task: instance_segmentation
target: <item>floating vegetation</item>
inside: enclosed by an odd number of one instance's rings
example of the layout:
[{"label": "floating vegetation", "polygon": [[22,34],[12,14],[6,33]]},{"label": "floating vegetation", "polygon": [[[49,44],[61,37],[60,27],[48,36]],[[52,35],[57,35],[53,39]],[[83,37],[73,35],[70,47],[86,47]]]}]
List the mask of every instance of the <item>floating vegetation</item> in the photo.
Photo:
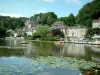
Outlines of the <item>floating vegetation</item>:
[{"label": "floating vegetation", "polygon": [[37,72],[39,71],[43,71],[44,68],[66,68],[64,69],[69,68],[70,70],[74,70],[87,69],[85,70],[90,69],[97,66],[97,63],[96,63],[89,61],[85,61],[84,59],[80,59],[67,57],[61,57],[49,56],[45,57],[41,56],[42,57],[34,57],[32,58],[32,62],[26,62],[23,64],[12,64],[0,63],[0,75],[15,75],[13,74],[18,75],[28,75],[26,74],[32,75]]},{"label": "floating vegetation", "polygon": [[93,62],[89,61],[85,61],[84,59],[80,59],[67,57],[57,57],[53,56],[50,56],[46,57],[34,57],[33,60],[33,64],[35,64],[39,66],[41,66],[41,68],[45,67],[50,68],[70,68],[72,70],[87,69],[90,69],[97,66],[97,64]]}]

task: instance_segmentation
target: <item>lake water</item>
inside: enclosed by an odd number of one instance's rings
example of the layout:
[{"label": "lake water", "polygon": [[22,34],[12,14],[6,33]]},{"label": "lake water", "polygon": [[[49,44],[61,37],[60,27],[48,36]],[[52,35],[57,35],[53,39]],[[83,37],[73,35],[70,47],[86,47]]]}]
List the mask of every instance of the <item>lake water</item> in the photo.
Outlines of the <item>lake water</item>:
[{"label": "lake water", "polygon": [[[53,43],[41,42],[30,42],[27,44],[20,44],[18,43],[22,40],[0,40],[0,75],[8,75],[6,74],[11,75],[81,75],[87,73],[88,70],[70,70],[69,68],[65,69],[58,68],[54,69],[56,68],[44,68],[44,70],[42,71],[37,71],[36,73],[32,74],[31,71],[28,70],[33,70],[32,66],[33,67],[35,67],[33,63],[32,65],[32,58],[36,56],[58,56],[71,57],[75,57],[85,59],[87,61],[92,61],[98,63],[100,63],[100,46],[94,46],[83,44],[66,43],[65,44],[57,45],[56,45],[52,42]],[[100,75],[100,71],[99,71],[96,73],[93,72],[93,75]]]}]

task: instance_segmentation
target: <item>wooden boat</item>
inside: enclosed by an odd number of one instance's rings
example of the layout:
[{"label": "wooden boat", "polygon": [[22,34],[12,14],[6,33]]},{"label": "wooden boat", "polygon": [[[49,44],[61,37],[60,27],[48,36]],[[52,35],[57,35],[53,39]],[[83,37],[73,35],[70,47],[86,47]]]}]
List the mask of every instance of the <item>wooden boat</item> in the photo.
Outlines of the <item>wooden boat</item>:
[{"label": "wooden boat", "polygon": [[29,43],[25,41],[21,41],[23,42],[20,42],[20,44],[27,44]]},{"label": "wooden boat", "polygon": [[60,45],[60,41],[56,41],[54,42],[56,45]]}]

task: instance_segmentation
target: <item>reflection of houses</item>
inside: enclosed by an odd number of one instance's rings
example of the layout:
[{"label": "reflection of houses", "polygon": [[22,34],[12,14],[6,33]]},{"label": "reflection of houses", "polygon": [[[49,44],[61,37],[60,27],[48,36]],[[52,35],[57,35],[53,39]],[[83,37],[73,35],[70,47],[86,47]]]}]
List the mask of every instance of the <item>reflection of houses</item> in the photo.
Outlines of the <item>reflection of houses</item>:
[{"label": "reflection of houses", "polygon": [[31,20],[26,20],[25,23],[25,32],[27,35],[31,35],[35,32],[37,31],[35,30],[37,25],[37,23]]},{"label": "reflection of houses", "polygon": [[80,44],[68,44],[66,43],[63,48],[62,50],[62,54],[67,56],[78,57],[85,57],[86,55],[85,49],[84,45]]},{"label": "reflection of houses", "polygon": [[79,41],[83,40],[84,37],[86,33],[87,29],[84,27],[68,27],[66,31],[67,37],[67,41],[75,42],[76,41],[81,40]]},{"label": "reflection of houses", "polygon": [[92,23],[92,28],[100,28],[100,18],[97,20],[93,20]]}]

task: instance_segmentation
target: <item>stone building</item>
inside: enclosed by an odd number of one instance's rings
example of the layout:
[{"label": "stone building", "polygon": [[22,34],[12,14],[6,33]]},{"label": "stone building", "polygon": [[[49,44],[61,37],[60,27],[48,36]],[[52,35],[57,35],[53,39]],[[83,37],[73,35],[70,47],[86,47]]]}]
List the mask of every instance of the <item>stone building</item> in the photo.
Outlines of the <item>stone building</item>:
[{"label": "stone building", "polygon": [[31,20],[26,20],[25,23],[25,33],[28,35],[32,35],[35,31],[36,33],[36,27],[39,25],[37,23]]}]

